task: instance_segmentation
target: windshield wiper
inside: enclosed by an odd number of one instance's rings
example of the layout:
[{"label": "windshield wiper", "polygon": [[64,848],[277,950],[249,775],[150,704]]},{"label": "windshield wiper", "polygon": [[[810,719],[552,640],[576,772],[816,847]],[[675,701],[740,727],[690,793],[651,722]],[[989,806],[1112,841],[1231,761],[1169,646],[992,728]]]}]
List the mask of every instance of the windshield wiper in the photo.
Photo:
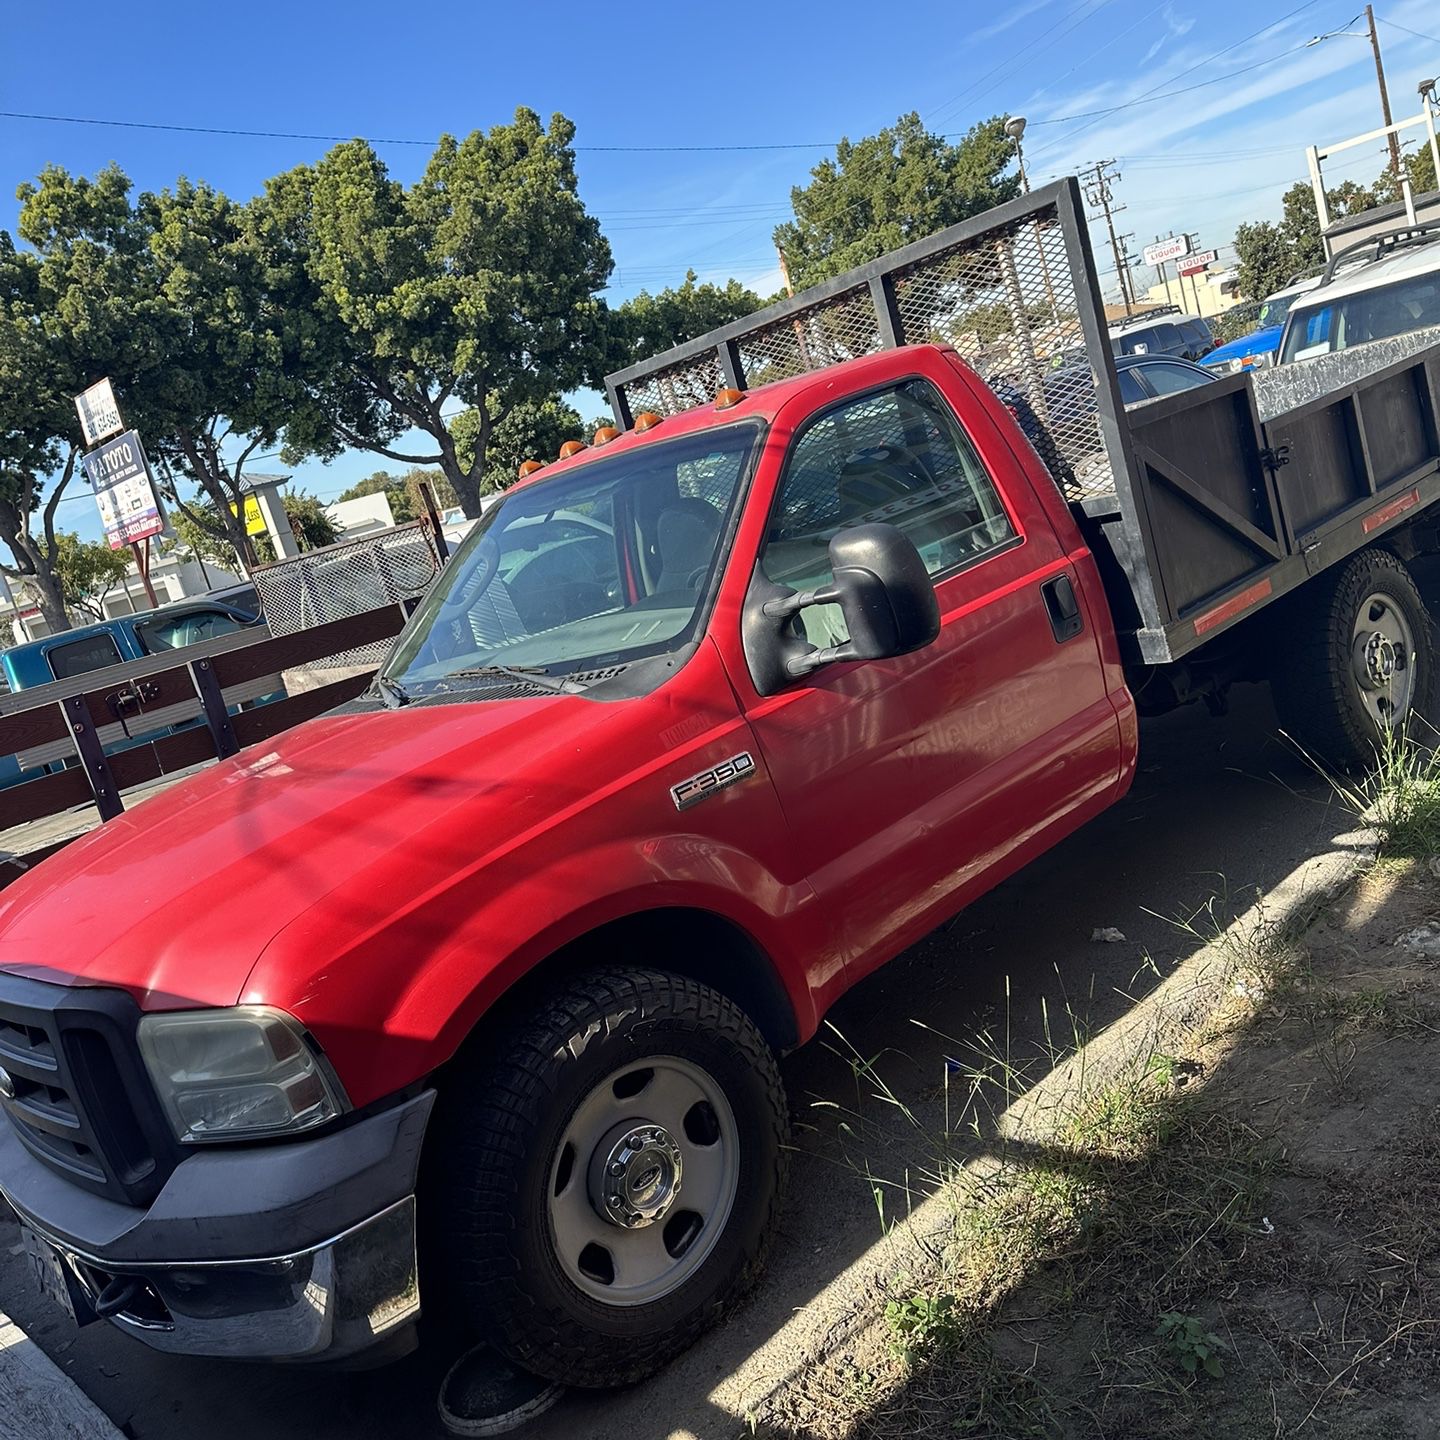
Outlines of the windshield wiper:
[{"label": "windshield wiper", "polygon": [[444,679],[465,678],[506,677],[534,685],[540,689],[557,693],[582,693],[585,687],[566,676],[552,676],[546,668],[534,666],[511,666],[500,664],[490,664],[484,666],[458,669],[447,673]]},{"label": "windshield wiper", "polygon": [[396,709],[410,702],[412,698],[400,683],[388,677],[381,672],[377,672],[374,682],[383,704],[388,708]]}]

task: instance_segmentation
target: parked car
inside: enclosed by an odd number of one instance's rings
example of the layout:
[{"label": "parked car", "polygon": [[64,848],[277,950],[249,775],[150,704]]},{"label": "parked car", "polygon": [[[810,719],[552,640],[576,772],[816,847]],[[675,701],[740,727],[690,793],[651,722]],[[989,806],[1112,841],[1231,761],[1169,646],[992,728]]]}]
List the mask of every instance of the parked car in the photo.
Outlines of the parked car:
[{"label": "parked car", "polygon": [[[489,508],[403,628],[368,694],[201,772],[61,850],[0,891],[0,1178],[41,1286],[61,1307],[169,1353],[294,1360],[380,1357],[409,1343],[423,1303],[545,1380],[603,1387],[652,1374],[727,1312],[761,1268],[779,1220],[789,1121],[777,1056],[811,1039],[840,995],[1127,793],[1138,762],[1139,716],[1265,679],[1296,742],[1336,763],[1358,764],[1437,697],[1435,641],[1408,562],[1437,548],[1440,454],[1425,383],[1364,380],[1263,423],[1232,383],[1116,410],[1079,185],[1070,179],[1028,201],[1067,251],[1035,329],[1073,312],[1096,368],[1111,492],[1082,498],[1039,458],[1014,415],[949,346],[904,344],[664,416],[629,409],[662,376],[743,378],[761,344],[874,306],[872,335],[924,334],[963,267],[998,287],[995,255],[1028,228],[1022,200],[960,226],[608,378],[619,434],[523,478]],[[1406,447],[1402,468],[1381,443],[1335,447],[1334,435],[1374,383]],[[1440,366],[1440,347],[1413,361],[1421,380]],[[1018,315],[1010,345],[1043,343]],[[1279,486],[1268,468],[1283,443],[1291,464]]]},{"label": "parked car", "polygon": [[[1054,455],[1057,447],[1053,442],[1080,422],[1092,433],[1097,455],[1101,450],[1100,437],[1094,427],[1099,407],[1090,365],[1082,361],[1057,366],[1043,373],[1041,381],[1049,423],[1048,428],[1038,417],[1026,391],[1010,376],[992,378],[988,383],[1016,419],[1031,442]],[[1127,407],[1210,383],[1219,378],[1213,371],[1176,356],[1143,354],[1120,357],[1114,361],[1121,400]]]},{"label": "parked car", "polygon": [[1116,357],[1135,355],[1170,355],[1197,362],[1216,347],[1213,335],[1206,320],[1186,314],[1176,307],[1159,307],[1110,326],[1111,347]]},{"label": "parked car", "polygon": [[1291,307],[1300,296],[1320,283],[1319,274],[1297,278],[1262,302],[1258,314],[1258,326],[1254,331],[1217,347],[1204,358],[1203,364],[1222,376],[1273,364],[1278,351],[1285,320]]},{"label": "parked car", "polygon": [[0,665],[10,689],[16,692],[162,652],[181,648],[264,623],[257,608],[249,610],[215,600],[178,602],[158,609],[111,618],[14,646],[0,654]]},{"label": "parked car", "polygon": [[1335,254],[1317,284],[1291,306],[1284,330],[1277,363],[1288,364],[1440,325],[1440,225],[1396,231],[1370,238]]}]

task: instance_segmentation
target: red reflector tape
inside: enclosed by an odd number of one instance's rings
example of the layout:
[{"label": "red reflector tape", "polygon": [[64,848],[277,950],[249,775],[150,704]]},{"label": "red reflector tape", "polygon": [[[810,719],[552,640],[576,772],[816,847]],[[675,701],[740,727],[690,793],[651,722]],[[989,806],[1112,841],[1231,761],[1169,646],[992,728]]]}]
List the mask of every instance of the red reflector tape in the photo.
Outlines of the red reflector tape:
[{"label": "red reflector tape", "polygon": [[1420,492],[1417,488],[1374,511],[1362,521],[1362,531],[1367,534],[1420,503]]},{"label": "red reflector tape", "polygon": [[1197,618],[1194,622],[1196,636],[1204,634],[1229,620],[1272,593],[1272,583],[1268,578],[1254,584],[1214,609]]}]

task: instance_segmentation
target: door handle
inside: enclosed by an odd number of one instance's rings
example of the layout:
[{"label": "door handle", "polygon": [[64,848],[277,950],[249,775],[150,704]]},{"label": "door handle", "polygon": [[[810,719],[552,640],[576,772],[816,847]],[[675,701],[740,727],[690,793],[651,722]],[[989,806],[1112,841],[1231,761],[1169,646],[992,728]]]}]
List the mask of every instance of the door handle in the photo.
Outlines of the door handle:
[{"label": "door handle", "polygon": [[1080,634],[1084,624],[1082,610],[1070,576],[1063,573],[1045,582],[1040,589],[1056,642],[1063,643]]}]

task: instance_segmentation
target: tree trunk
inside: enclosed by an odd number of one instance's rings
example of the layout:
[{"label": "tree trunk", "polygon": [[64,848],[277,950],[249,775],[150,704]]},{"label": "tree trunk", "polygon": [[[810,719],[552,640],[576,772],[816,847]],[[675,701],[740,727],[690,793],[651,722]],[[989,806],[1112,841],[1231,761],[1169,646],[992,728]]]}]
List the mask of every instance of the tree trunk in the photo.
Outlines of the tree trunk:
[{"label": "tree trunk", "polygon": [[211,503],[226,540],[235,551],[240,566],[247,578],[257,563],[256,552],[245,527],[243,494],[229,483],[229,476],[223,472],[213,446],[207,447],[195,436],[180,436],[179,443],[194,476],[201,489]]},{"label": "tree trunk", "polygon": [[29,535],[19,508],[9,501],[0,501],[0,530],[13,557],[19,580],[31,589],[49,630],[53,632],[68,630],[71,626],[60,584],[46,553]]}]

